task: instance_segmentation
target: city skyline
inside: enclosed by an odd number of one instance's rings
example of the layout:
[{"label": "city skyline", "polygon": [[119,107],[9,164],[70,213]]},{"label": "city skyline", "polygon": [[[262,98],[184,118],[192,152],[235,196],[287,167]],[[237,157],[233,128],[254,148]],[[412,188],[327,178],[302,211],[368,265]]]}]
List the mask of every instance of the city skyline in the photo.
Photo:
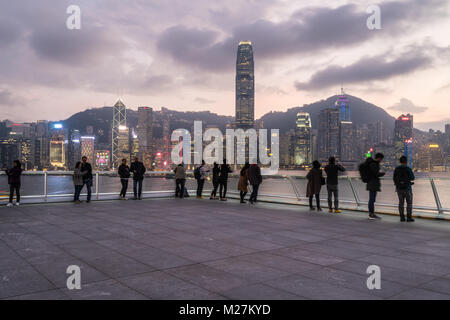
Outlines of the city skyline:
[{"label": "city skyline", "polygon": [[170,1],[166,4],[138,1],[126,8],[120,1],[110,1],[107,7],[84,1],[78,3],[82,11],[82,30],[68,30],[65,26],[67,2],[62,1],[47,7],[48,0],[30,4],[12,3],[0,12],[2,24],[0,60],[2,79],[0,83],[0,117],[18,122],[42,119],[61,120],[76,112],[89,108],[107,105],[121,97],[128,106],[149,106],[156,110],[163,106],[180,111],[197,111],[206,110],[225,115],[234,115],[234,65],[236,47],[240,41],[252,41],[256,63],[255,68],[255,119],[270,111],[280,111],[316,101],[339,91],[342,83],[350,95],[364,97],[396,117],[403,113],[414,113],[416,127],[422,129],[443,129],[450,116],[445,108],[450,102],[449,62],[450,42],[446,34],[450,27],[448,2],[440,0],[425,3],[416,0],[381,2],[382,30],[368,30],[366,26],[368,0],[355,3],[348,1],[321,1],[320,7],[301,1],[294,5],[277,1],[212,3],[201,1],[191,5],[178,1]]}]

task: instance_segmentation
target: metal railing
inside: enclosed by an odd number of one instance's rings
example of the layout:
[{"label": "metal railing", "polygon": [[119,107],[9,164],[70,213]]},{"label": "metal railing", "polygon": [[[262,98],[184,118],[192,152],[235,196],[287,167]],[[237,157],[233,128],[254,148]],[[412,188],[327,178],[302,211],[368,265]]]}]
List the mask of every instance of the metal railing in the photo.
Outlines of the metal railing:
[{"label": "metal railing", "polygon": [[[34,172],[23,172],[22,181],[22,198],[29,202],[68,201],[73,197],[72,171],[56,171]],[[306,205],[308,199],[306,195],[306,177],[294,175],[271,175],[265,177],[258,196],[262,201]],[[414,187],[414,211],[421,211],[437,215],[447,215],[450,211],[450,200],[444,199],[446,204],[442,205],[439,195],[439,188],[450,190],[450,178],[418,178]],[[339,180],[340,201],[342,208],[366,211],[368,193],[365,189],[365,185],[358,177],[342,176]],[[147,197],[169,197],[174,195],[175,183],[173,172],[147,172],[145,175],[143,195]],[[94,172],[92,195],[93,200],[118,198],[120,187],[120,179],[115,172],[100,172]],[[382,182],[382,191],[377,200],[377,210],[390,210],[394,213],[398,205],[392,179],[384,178]],[[231,197],[238,197],[239,193],[236,189],[239,175],[230,173],[228,185],[228,192]],[[7,181],[5,173],[0,173],[1,198],[5,201],[8,197]],[[194,195],[196,190],[196,184],[193,174],[189,171],[186,184],[188,191]],[[209,176],[204,191],[204,195],[210,194],[212,187]],[[321,199],[326,204],[327,198],[325,185],[321,192]],[[132,184],[131,182],[127,193],[132,195]]]}]

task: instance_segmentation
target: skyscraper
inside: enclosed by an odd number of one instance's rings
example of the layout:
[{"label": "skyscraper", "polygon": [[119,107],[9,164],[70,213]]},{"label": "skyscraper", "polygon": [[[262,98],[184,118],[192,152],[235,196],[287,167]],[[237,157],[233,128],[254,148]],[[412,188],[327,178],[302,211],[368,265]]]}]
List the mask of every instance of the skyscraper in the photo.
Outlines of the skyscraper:
[{"label": "skyscraper", "polygon": [[95,137],[91,136],[85,136],[81,137],[81,150],[82,156],[86,156],[87,157],[87,161],[92,164],[94,161],[94,149]]},{"label": "skyscraper", "polygon": [[408,165],[412,167],[412,153],[413,129],[413,116],[409,114],[405,115],[403,114],[397,118],[395,122],[394,136],[395,156],[398,160],[400,156],[404,155],[408,157]]},{"label": "skyscraper", "polygon": [[340,145],[340,110],[335,106],[329,108],[321,110],[319,115],[318,138],[318,156],[321,161],[327,161],[330,156],[339,157]]},{"label": "skyscraper", "polygon": [[112,141],[111,164],[113,169],[119,166],[121,160],[119,154],[119,144],[120,128],[126,128],[127,124],[126,117],[126,107],[119,99],[115,105],[114,104],[113,111],[112,136]]},{"label": "skyscraper", "polygon": [[139,152],[141,160],[144,164],[147,169],[151,168],[152,160],[152,151],[153,141],[152,137],[153,123],[153,112],[152,108],[146,107],[138,107],[138,121],[137,136],[139,143]]},{"label": "skyscraper", "polygon": [[245,42],[243,41],[239,43],[237,54],[236,69],[236,116],[235,120],[236,128],[240,128],[244,129],[253,128],[254,124],[254,65],[252,43],[249,41]]},{"label": "skyscraper", "polygon": [[312,128],[311,119],[309,113],[297,113],[296,127],[295,132],[295,165],[301,165],[310,164],[312,161]]},{"label": "skyscraper", "polygon": [[339,116],[339,121],[351,121],[351,110],[350,108],[348,99],[344,92],[343,88],[341,88],[341,93],[335,103],[335,107],[340,110],[339,111],[340,115]]}]

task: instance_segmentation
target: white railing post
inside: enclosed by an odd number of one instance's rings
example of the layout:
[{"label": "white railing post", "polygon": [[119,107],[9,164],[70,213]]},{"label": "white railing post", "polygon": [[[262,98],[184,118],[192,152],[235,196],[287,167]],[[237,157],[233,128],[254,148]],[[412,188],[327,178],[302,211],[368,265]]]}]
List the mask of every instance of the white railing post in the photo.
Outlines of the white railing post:
[{"label": "white railing post", "polygon": [[350,177],[347,177],[353,194],[355,199],[355,201],[358,207],[361,205],[359,197],[355,189]]},{"label": "white railing post", "polygon": [[47,171],[45,171],[44,174],[44,200],[46,203],[47,199]]},{"label": "white railing post", "polygon": [[435,184],[434,179],[432,178],[430,178],[430,182],[432,189],[436,204],[438,212],[438,214],[440,214],[444,213],[438,194]]},{"label": "white railing post", "polygon": [[100,199],[99,198],[99,173],[97,170],[96,175],[96,182],[95,180],[96,186],[96,200]]}]

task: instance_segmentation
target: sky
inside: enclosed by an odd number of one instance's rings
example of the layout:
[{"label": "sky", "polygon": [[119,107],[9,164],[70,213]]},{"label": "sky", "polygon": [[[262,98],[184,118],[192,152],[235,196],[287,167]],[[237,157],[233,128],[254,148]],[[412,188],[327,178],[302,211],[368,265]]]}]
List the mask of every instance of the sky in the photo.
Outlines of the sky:
[{"label": "sky", "polygon": [[[441,129],[450,120],[450,0],[333,1],[325,0],[157,0],[33,0],[0,0],[0,118],[15,121],[60,120],[85,109],[113,104],[120,98],[128,107],[149,106],[157,110],[164,107],[181,111],[198,111],[205,110],[224,115],[235,115],[235,66],[238,41],[252,41],[255,61],[255,116],[260,117],[269,111],[279,111],[324,99],[340,92],[341,85],[349,93],[381,107],[394,116],[409,112],[415,115],[415,127]],[[67,29],[66,22],[70,15],[66,11],[71,4],[81,8],[81,29]],[[368,29],[367,20],[373,13],[366,10],[373,5],[380,7],[381,29]]]}]

